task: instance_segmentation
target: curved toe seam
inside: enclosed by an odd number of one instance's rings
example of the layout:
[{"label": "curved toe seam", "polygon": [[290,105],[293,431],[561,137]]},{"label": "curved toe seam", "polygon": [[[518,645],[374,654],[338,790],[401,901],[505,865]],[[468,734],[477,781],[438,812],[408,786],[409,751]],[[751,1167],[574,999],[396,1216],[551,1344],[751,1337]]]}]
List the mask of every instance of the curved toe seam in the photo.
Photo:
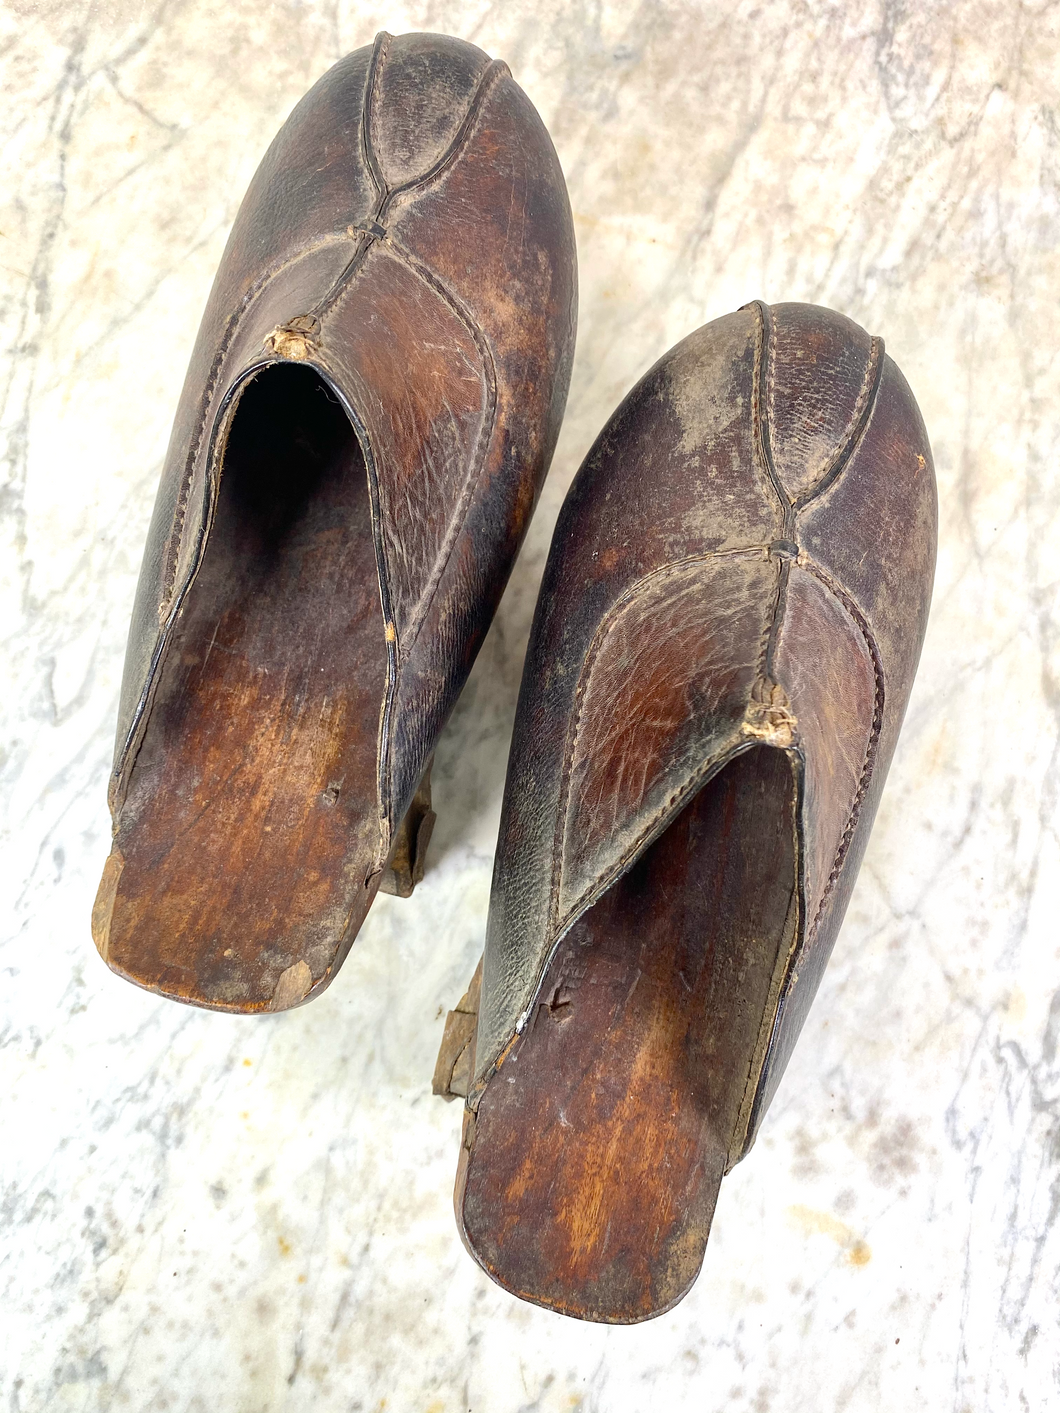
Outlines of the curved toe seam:
[{"label": "curved toe seam", "polygon": [[882,339],[873,336],[870,343],[870,355],[856,401],[847,426],[835,450],[818,479],[804,492],[795,498],[793,503],[796,514],[826,493],[849,465],[865,436],[878,400],[884,369],[884,344]]}]

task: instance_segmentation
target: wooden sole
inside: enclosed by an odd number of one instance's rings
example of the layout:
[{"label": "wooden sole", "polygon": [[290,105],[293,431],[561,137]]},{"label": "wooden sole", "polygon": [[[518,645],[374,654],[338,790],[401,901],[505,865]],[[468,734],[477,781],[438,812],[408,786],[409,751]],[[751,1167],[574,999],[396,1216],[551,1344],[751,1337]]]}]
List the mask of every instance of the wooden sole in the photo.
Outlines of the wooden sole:
[{"label": "wooden sole", "polygon": [[346,413],[312,369],[280,364],[262,371],[241,394],[225,453],[216,514],[203,561],[178,618],[122,809],[95,914],[96,944],[112,969],[144,987],[193,1004],[240,1012],[284,1009],[320,990],[335,974],[380,882],[377,749],[386,673],[386,650],[364,458]]},{"label": "wooden sole", "polygon": [[467,1118],[456,1202],[462,1234],[472,1254],[495,1280],[522,1298],[583,1319],[630,1324],[662,1313],[682,1298],[699,1273],[719,1188],[746,1100],[779,958],[796,926],[795,785],[791,760],[783,750],[757,746],[738,757],[703,788],[666,832],[566,935],[548,967],[531,1018]]}]

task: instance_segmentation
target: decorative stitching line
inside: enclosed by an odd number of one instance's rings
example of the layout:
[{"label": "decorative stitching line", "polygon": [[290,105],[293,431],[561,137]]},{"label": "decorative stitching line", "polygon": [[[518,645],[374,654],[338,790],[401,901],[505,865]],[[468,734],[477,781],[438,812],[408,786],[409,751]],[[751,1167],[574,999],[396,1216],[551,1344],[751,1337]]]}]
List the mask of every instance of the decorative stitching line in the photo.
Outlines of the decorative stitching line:
[{"label": "decorative stitching line", "polygon": [[510,77],[510,70],[503,61],[493,60],[483,71],[464,117],[449,146],[433,166],[417,177],[411,178],[391,189],[388,194],[391,200],[412,190],[424,187],[438,179],[448,167],[452,165],[466,144],[492,87],[501,77]]},{"label": "decorative stitching line", "polygon": [[860,389],[846,429],[820,477],[812,486],[795,498],[793,503],[796,513],[828,490],[849,463],[863,438],[876,405],[884,371],[884,344],[882,339],[873,336],[870,345],[870,355]]},{"label": "decorative stitching line", "polygon": [[[772,326],[769,311],[762,301],[753,301],[750,307],[755,311],[756,329],[752,394],[752,412],[753,432],[760,470],[764,474],[776,497],[783,516],[782,533],[786,535],[790,529],[791,505],[773,463],[768,412],[764,417],[762,406],[762,377],[763,367],[767,368],[767,388],[774,364],[771,354]],[[767,405],[770,396],[767,390]]]},{"label": "decorative stitching line", "polygon": [[496,365],[490,345],[483,331],[458,296],[402,245],[393,239],[391,245],[396,255],[400,256],[412,272],[437,293],[463,325],[474,342],[483,365],[487,387],[486,405],[466,475],[431,575],[418,600],[416,611],[403,634],[403,656],[407,655],[416,640],[436,589],[448,565],[453,549],[465,522],[475,485],[482,472],[488,448],[495,432],[498,401]]},{"label": "decorative stitching line", "polygon": [[[773,335],[771,314],[762,301],[754,301],[752,305],[756,315],[755,367],[752,403],[753,430],[761,467],[779,503],[781,511],[781,536],[793,538],[795,517],[791,502],[784,489],[773,459],[771,443],[771,426],[774,419],[775,397],[775,358],[773,354]],[[788,560],[779,561],[773,608],[763,635],[758,660],[756,685],[769,680],[781,620],[785,606],[789,567]],[[766,407],[763,415],[761,397],[762,369],[766,372]]]},{"label": "decorative stitching line", "polygon": [[356,272],[373,241],[388,238],[385,220],[391,206],[398,197],[414,191],[421,191],[440,178],[455,161],[467,143],[490,89],[498,78],[510,72],[502,61],[493,61],[483,72],[464,116],[450,144],[436,162],[424,172],[392,188],[387,183],[379,167],[370,131],[369,116],[371,104],[366,110],[362,123],[362,137],[366,158],[371,164],[371,171],[378,195],[376,205],[369,219],[382,232],[362,231],[360,244],[347,266],[311,312],[320,320],[335,307]]},{"label": "decorative stitching line", "polygon": [[[770,311],[769,337],[763,352],[765,362],[766,384],[766,407],[764,421],[767,437],[775,425],[776,385],[776,361],[772,335],[772,320]],[[787,494],[773,461],[771,449],[771,436],[768,441],[770,473],[781,494],[785,512],[785,520],[787,520],[791,498]],[[765,306],[763,305],[763,318],[765,318]]]},{"label": "decorative stitching line", "polygon": [[[774,360],[771,355],[772,327],[769,311],[762,301],[753,301],[750,306],[755,316],[755,338],[752,392],[752,429],[759,471],[777,499],[781,513],[781,535],[792,534],[791,508],[773,463],[769,423],[772,416]],[[787,575],[785,561],[778,564],[777,579],[772,610],[762,634],[756,666],[756,684],[765,680],[770,667],[780,616],[782,612]],[[764,415],[762,404],[763,369],[767,372],[766,410]]]},{"label": "decorative stitching line", "polygon": [[[870,341],[870,355],[848,424],[817,482],[805,493],[792,499],[787,496],[773,461],[771,447],[772,426],[775,420],[776,361],[772,344],[772,327],[767,309],[759,300],[753,303],[759,322],[760,336],[756,338],[756,391],[760,384],[759,359],[767,366],[766,417],[761,416],[760,395],[757,390],[751,403],[758,418],[757,438],[768,475],[784,507],[784,533],[797,540],[797,515],[813,500],[827,491],[850,462],[866,433],[882,382],[884,341],[874,336]],[[759,662],[759,679],[770,680],[785,608],[791,566],[786,558],[780,563],[773,614]]]},{"label": "decorative stitching line", "polygon": [[[416,604],[416,610],[395,647],[393,676],[388,675],[386,706],[381,728],[383,733],[380,752],[381,773],[386,772],[387,820],[393,793],[392,776],[392,710],[397,688],[397,650],[404,661],[417,640],[440,581],[448,565],[457,540],[464,527],[474,491],[481,477],[488,449],[494,437],[498,401],[496,370],[492,352],[483,332],[455,294],[396,241],[390,241],[394,254],[402,259],[412,273],[434,290],[460,320],[473,340],[481,358],[486,381],[487,397],[478,435],[459,495],[429,579]],[[381,499],[377,489],[377,511],[379,515],[381,556],[385,559],[385,543],[382,533]],[[395,622],[392,611],[387,622]]]},{"label": "decorative stitching line", "polygon": [[371,133],[379,72],[388,58],[391,36],[385,31],[380,31],[375,39],[362,99],[361,130],[361,143],[366,165],[380,201],[385,197],[387,185],[380,168]]},{"label": "decorative stitching line", "polygon": [[[662,582],[689,567],[723,557],[756,557],[768,552],[768,545],[756,545],[734,550],[707,552],[667,564],[629,585],[611,607],[598,625],[581,669],[565,746],[558,810],[552,852],[548,932],[554,934],[569,923],[558,924],[557,919],[562,868],[562,849],[565,838],[572,771],[581,732],[584,697],[597,659],[606,639],[617,623],[623,611],[651,585]],[[639,849],[643,833],[619,861],[621,865]],[[667,802],[648,824],[648,830],[667,812],[672,802]]]}]

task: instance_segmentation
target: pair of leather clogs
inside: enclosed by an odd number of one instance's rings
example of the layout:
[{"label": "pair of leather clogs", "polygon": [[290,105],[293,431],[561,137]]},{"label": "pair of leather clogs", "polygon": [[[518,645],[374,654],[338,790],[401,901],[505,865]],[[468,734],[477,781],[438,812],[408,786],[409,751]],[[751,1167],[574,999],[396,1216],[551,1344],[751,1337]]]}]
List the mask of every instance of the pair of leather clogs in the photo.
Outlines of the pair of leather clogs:
[{"label": "pair of leather clogs", "polygon": [[[467,1098],[456,1202],[464,1242],[489,1274],[518,1296],[580,1318],[633,1323],[669,1309],[696,1279],[722,1175],[748,1151],[796,1040],[844,914],[898,734],[922,643],[933,571],[936,509],[930,449],[916,403],[881,343],[842,316],[811,306],[752,304],[695,332],[657,362],[612,416],[571,486],[553,539],[530,640],[511,748],[483,968],[447,1026],[435,1089]],[[504,65],[454,38],[386,35],[334,66],[295,109],[264,158],[238,214],[201,326],[167,455],[133,613],[110,793],[115,835],[92,918],[98,950],[118,974],[172,999],[237,1013],[285,1010],[313,998],[332,980],[380,888],[407,895],[420,875],[431,822],[429,772],[434,747],[491,622],[551,458],[565,403],[577,322],[575,244],[563,175],[543,123]]]}]

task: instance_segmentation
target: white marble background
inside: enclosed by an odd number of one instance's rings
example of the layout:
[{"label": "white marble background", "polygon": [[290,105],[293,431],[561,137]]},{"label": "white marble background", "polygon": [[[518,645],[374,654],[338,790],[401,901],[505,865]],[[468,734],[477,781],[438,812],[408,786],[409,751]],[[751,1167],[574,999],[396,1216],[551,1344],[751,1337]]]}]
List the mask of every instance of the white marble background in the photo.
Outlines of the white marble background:
[{"label": "white marble background", "polygon": [[[3,912],[0,957],[0,1409],[209,1413],[514,1413],[1023,1411],[1060,1407],[1060,985],[1058,816],[1060,695],[1060,23],[1057,4],[1031,0],[781,0],[703,5],[592,0],[470,0],[385,4],[324,0],[167,0],[160,3],[6,0],[0,13],[3,513]],[[942,530],[934,611],[917,688],[861,880],[822,993],[755,1152],[725,1183],[701,1281],[675,1312],[634,1330],[586,1326],[522,1305],[491,1285],[459,1247],[450,1208],[460,1114],[428,1092],[443,1012],[461,993],[481,946],[507,739],[536,585],[559,502],[592,437],[633,380],[676,339],[753,297],[826,302],[883,335],[918,396],[936,449]],[[128,612],[161,455],[202,305],[235,208],[262,151],[294,102],[330,63],[383,28],[449,30],[507,59],[549,123],[568,176],[581,255],[582,321],[568,418],[543,503],[488,644],[440,750],[433,866],[413,901],[380,900],[336,985],[311,1007],[269,1019],[231,1019],[163,1003],[107,973],[89,941],[88,915],[109,832],[103,799]]]}]

